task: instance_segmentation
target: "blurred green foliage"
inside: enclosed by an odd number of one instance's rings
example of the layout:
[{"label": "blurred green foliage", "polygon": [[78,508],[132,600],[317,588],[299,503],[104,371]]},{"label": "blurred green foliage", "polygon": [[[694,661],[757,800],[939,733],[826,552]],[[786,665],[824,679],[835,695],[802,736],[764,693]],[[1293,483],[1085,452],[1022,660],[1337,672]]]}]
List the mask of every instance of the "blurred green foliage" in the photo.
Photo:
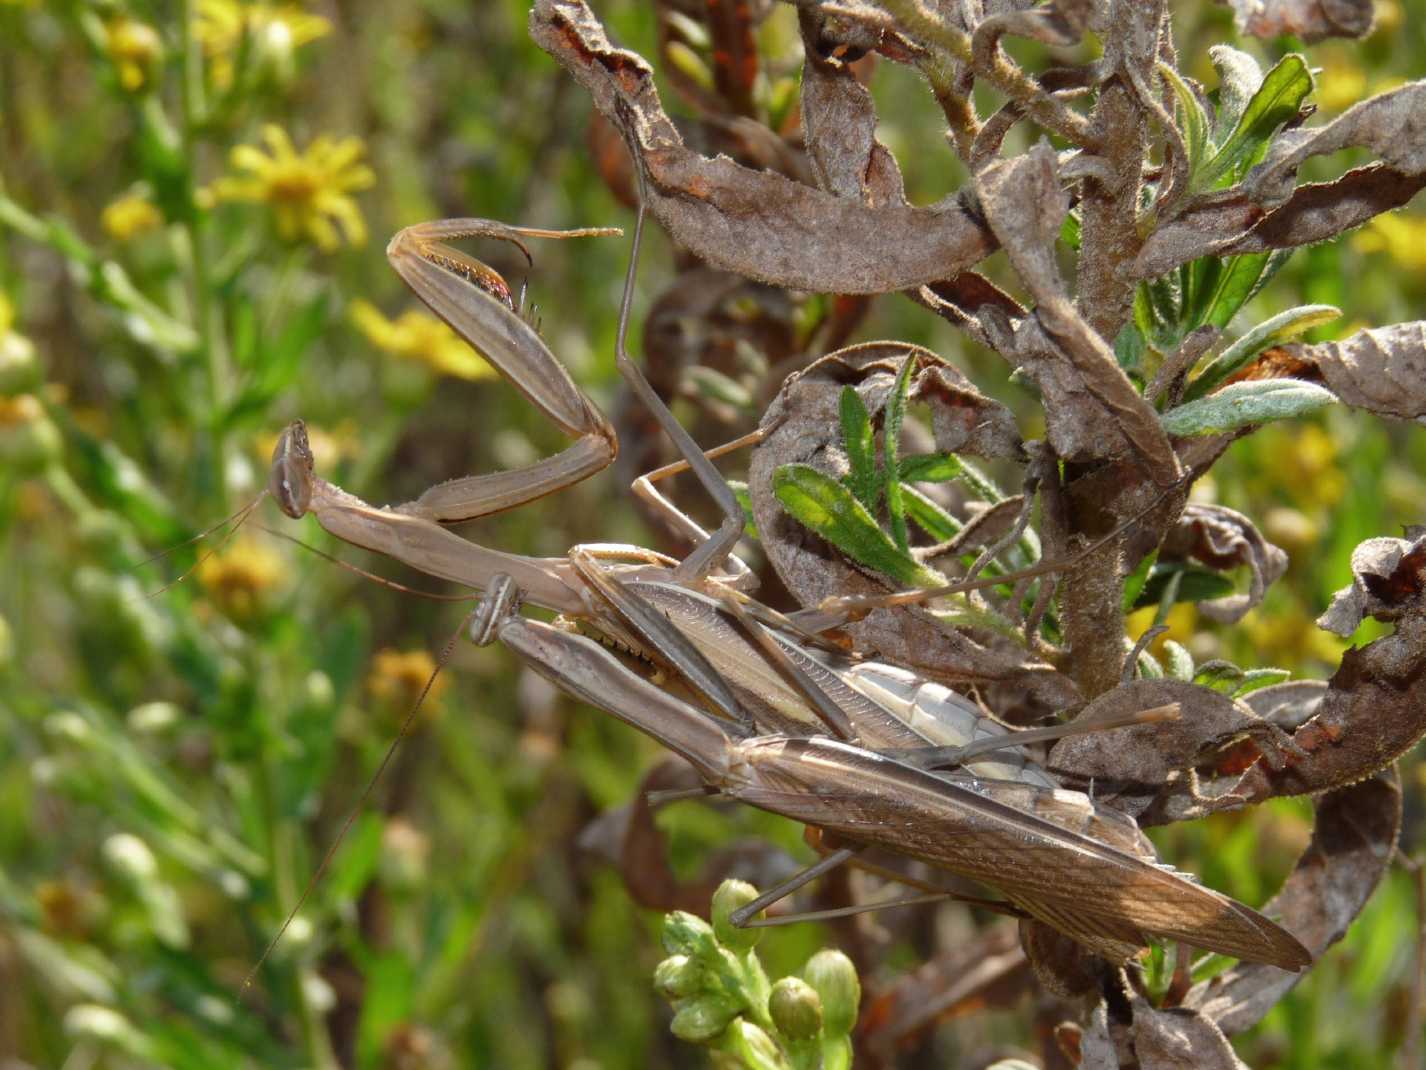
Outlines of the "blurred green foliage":
[{"label": "blurred green foliage", "polygon": [[[278,521],[268,506],[233,540],[187,541],[254,497],[276,432],[297,415],[313,426],[325,475],[375,502],[407,500],[441,478],[522,464],[563,444],[510,390],[449,357],[449,339],[401,315],[415,305],[383,262],[384,238],[417,220],[469,214],[548,227],[630,223],[594,171],[584,140],[588,101],[525,36],[522,2],[273,4],[0,1],[0,735],[0,1052],[40,1066],[647,1066],[684,1061],[651,992],[658,919],[633,907],[616,873],[577,854],[573,840],[599,810],[626,801],[657,749],[631,732],[551,694],[500,650],[458,646],[445,681],[291,929],[245,992],[239,986],[310,877],[391,739],[427,666],[465,610],[385,590],[258,529]],[[1292,571],[1241,629],[1218,633],[1184,608],[1170,615],[1171,635],[1194,655],[1323,675],[1341,648],[1311,622],[1346,579],[1351,547],[1420,517],[1426,454],[1421,434],[1336,409],[1266,430],[1234,449],[1213,475],[1217,499],[1254,517],[1293,555]],[[1411,889],[1398,875],[1344,941],[1242,1047],[1255,1066],[1355,1066],[1381,1063],[1397,1045],[1411,973]],[[1347,241],[1299,252],[1245,310],[1246,324],[1310,302],[1345,310],[1317,335],[1421,317],[1426,222],[1403,212]],[[552,347],[606,411],[618,397],[611,345],[626,242],[591,240],[540,246],[531,290]],[[1290,864],[1306,830],[1301,804],[1287,803],[1164,833],[1163,851],[1218,889],[1260,903]],[[467,534],[503,550],[558,555],[574,542],[649,539],[608,473],[549,501],[481,522]],[[1384,4],[1385,27],[1363,44],[1312,49],[1326,111],[1423,71],[1422,4]],[[962,182],[928,94],[911,73],[883,63],[875,77],[885,140],[901,157],[913,201],[934,200]],[[899,337],[937,349],[1034,423],[1034,410],[996,361],[905,302],[883,299],[862,337]],[[799,829],[760,814],[673,807],[663,815],[677,864],[693,869],[710,848],[749,833],[798,851]],[[793,972],[826,937],[809,925],[779,931],[760,946],[773,976]],[[1191,57],[1232,34],[1226,8],[1181,13],[1180,52]],[[613,33],[647,54],[654,38],[649,9],[631,1],[599,5]],[[380,570],[306,524],[282,524],[312,544]],[[1246,45],[1268,66],[1296,44]],[[645,266],[637,313],[661,273],[656,255]],[[1419,805],[1411,803],[1405,849],[1420,850]],[[1010,1021],[990,1021],[985,1033],[1016,1040]],[[1403,770],[1419,799],[1420,764]]]}]

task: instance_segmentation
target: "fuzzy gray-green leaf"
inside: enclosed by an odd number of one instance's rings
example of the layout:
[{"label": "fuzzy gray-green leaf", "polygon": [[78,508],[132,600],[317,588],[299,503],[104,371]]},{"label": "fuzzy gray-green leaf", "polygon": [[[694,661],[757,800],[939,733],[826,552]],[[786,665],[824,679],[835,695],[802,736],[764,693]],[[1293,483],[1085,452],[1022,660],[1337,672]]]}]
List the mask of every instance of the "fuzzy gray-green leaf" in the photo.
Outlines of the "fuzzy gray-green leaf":
[{"label": "fuzzy gray-green leaf", "polygon": [[1195,435],[1226,432],[1252,425],[1300,416],[1317,410],[1336,401],[1335,395],[1321,386],[1296,379],[1267,379],[1230,384],[1212,395],[1185,404],[1163,414],[1161,420],[1166,430],[1173,435]]}]

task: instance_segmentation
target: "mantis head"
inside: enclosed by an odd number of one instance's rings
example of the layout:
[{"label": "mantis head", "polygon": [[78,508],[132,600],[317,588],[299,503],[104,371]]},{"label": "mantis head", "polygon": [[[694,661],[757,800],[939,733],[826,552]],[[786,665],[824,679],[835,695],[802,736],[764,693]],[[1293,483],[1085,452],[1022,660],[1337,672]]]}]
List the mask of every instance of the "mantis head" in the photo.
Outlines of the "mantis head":
[{"label": "mantis head", "polygon": [[307,513],[312,498],[314,462],[304,422],[297,419],[281,432],[273,453],[268,489],[284,513],[297,520]]}]

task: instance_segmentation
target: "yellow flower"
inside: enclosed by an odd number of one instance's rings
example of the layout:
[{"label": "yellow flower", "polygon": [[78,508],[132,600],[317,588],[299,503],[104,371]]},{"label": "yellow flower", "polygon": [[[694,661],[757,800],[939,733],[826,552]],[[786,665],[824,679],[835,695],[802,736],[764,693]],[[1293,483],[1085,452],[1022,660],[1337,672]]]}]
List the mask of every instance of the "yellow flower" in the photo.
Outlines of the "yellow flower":
[{"label": "yellow flower", "polygon": [[242,621],[251,619],[263,609],[268,595],[284,575],[282,559],[268,548],[244,537],[229,548],[207,555],[196,568],[195,575],[212,599],[231,620]]},{"label": "yellow flower", "polygon": [[330,33],[331,25],[325,18],[305,12],[297,4],[241,3],[236,0],[199,0],[194,22],[194,33],[210,60],[213,83],[220,89],[230,88],[234,77],[234,60],[245,40],[258,56],[285,62],[295,49]]},{"label": "yellow flower", "polygon": [[104,208],[101,215],[101,224],[106,232],[117,241],[124,242],[160,226],[163,222],[162,215],[156,206],[141,191],[124,195],[113,201]]},{"label": "yellow flower", "polygon": [[109,22],[105,28],[106,36],[105,47],[117,71],[120,83],[126,91],[136,92],[149,86],[157,75],[163,56],[162,42],[154,28],[144,23],[123,16]]},{"label": "yellow flower", "polygon": [[404,718],[420,698],[430,683],[423,705],[428,717],[434,715],[441,694],[445,689],[447,679],[443,676],[433,676],[436,666],[434,658],[424,650],[405,652],[385,647],[374,654],[367,684],[373,698],[393,712]]},{"label": "yellow flower", "polygon": [[408,310],[394,320],[389,319],[370,303],[363,300],[355,300],[349,306],[349,314],[352,321],[374,346],[391,354],[423,362],[439,373],[469,380],[476,380],[494,377],[496,373],[483,357],[441,320],[416,310]]},{"label": "yellow flower", "polygon": [[1410,271],[1426,270],[1426,218],[1405,213],[1386,213],[1376,216],[1352,238],[1353,246],[1357,251],[1368,254],[1381,252],[1386,254],[1401,267]]},{"label": "yellow flower", "polygon": [[351,245],[363,245],[367,235],[364,221],[351,192],[371,187],[376,177],[370,168],[358,161],[366,149],[359,138],[349,137],[337,141],[321,135],[299,155],[285,130],[268,123],[261,132],[268,151],[253,145],[239,145],[231,151],[231,166],[249,174],[244,177],[225,176],[212,185],[213,194],[220,200],[266,202],[273,210],[279,234],[286,240],[310,239],[324,252],[334,251],[344,238]]}]

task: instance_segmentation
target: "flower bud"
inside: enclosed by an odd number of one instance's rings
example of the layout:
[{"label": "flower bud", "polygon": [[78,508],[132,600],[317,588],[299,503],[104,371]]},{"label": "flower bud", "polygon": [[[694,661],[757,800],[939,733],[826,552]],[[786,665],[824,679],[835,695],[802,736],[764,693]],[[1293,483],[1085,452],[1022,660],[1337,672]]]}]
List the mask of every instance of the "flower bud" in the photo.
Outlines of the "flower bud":
[{"label": "flower bud", "polygon": [[713,931],[720,944],[741,954],[752,950],[762,937],[762,930],[758,928],[736,928],[729,919],[732,912],[756,899],[759,893],[755,887],[744,881],[730,879],[722,882],[712,897],[711,914]]},{"label": "flower bud", "polygon": [[25,337],[9,329],[8,303],[0,294],[0,396],[10,396],[34,390],[41,382],[41,371],[33,343]]},{"label": "flower bud", "polygon": [[802,972],[805,979],[820,996],[825,1030],[829,1036],[849,1035],[856,1021],[861,995],[859,980],[855,967],[849,958],[839,950],[825,948],[810,958]]},{"label": "flower bud", "polygon": [[673,911],[666,915],[662,935],[662,944],[666,952],[672,955],[686,955],[690,957],[711,956],[716,948],[713,930],[709,924],[693,914],[682,911]]},{"label": "flower bud", "polygon": [[695,995],[706,986],[707,978],[706,971],[696,962],[685,955],[674,955],[660,962],[656,968],[654,976],[655,987],[663,996],[671,1001],[687,998]]},{"label": "flower bud", "polygon": [[819,995],[811,985],[799,978],[789,976],[779,979],[772,987],[768,1005],[773,1022],[788,1041],[795,1046],[815,1039],[822,1030],[823,1010]]},{"label": "flower bud", "polygon": [[715,1040],[722,1034],[737,1015],[739,1008],[735,1003],[725,998],[709,996],[695,999],[687,1003],[675,1014],[670,1027],[672,1033],[678,1038],[691,1043],[705,1044]]},{"label": "flower bud", "polygon": [[48,416],[37,398],[29,393],[0,399],[0,467],[16,476],[27,477],[41,472],[61,455],[62,443],[60,433]]}]

